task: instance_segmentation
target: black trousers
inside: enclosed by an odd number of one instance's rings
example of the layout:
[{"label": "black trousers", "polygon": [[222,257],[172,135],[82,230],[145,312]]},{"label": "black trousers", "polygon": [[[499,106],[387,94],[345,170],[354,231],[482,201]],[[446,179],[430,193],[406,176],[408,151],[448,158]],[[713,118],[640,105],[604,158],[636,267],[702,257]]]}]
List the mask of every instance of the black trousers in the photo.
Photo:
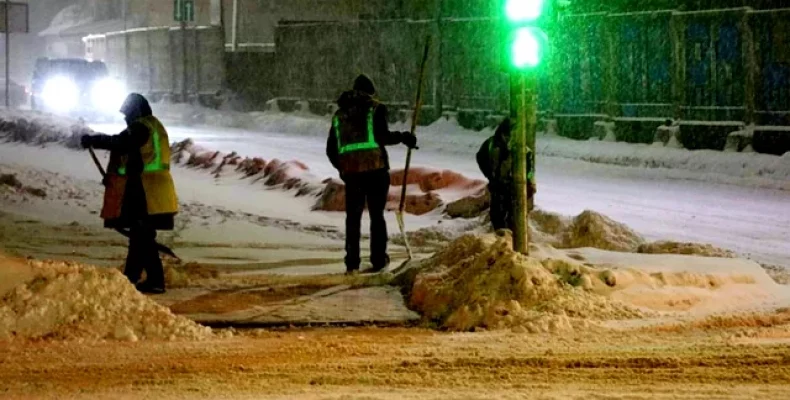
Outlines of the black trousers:
[{"label": "black trousers", "polygon": [[[502,229],[508,229],[515,233],[515,217],[513,213],[514,204],[514,199],[512,194],[512,190],[509,186],[499,185],[489,185],[489,191],[491,198],[490,211],[489,209],[491,222],[495,231]],[[531,196],[528,199],[528,208],[531,212],[534,207],[534,198]],[[530,189],[528,195],[534,195]]]},{"label": "black trousers", "polygon": [[348,270],[357,270],[360,266],[360,251],[361,219],[366,203],[370,219],[371,255],[370,260],[374,267],[384,267],[388,260],[387,249],[388,235],[384,213],[390,186],[390,176],[388,170],[377,170],[362,173],[347,175],[343,177],[345,183],[346,209],[346,252],[345,263]]},{"label": "black trousers", "polygon": [[489,186],[491,198],[490,211],[490,216],[491,222],[495,231],[502,229],[509,229],[513,231],[515,225],[515,221],[512,215],[513,211],[513,199],[509,191]]},{"label": "black trousers", "polygon": [[133,284],[137,284],[141,277],[142,271],[145,270],[147,277],[146,281],[149,286],[163,288],[165,287],[163,265],[158,252],[155,239],[157,235],[156,230],[148,227],[138,226],[131,229],[125,269],[124,274]]}]

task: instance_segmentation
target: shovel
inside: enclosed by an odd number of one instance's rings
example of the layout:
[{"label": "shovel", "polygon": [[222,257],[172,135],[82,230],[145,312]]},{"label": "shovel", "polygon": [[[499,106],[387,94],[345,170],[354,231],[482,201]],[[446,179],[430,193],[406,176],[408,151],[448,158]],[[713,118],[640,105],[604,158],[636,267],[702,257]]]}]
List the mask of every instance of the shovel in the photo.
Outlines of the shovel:
[{"label": "shovel", "polygon": [[[404,264],[413,259],[413,253],[406,234],[405,229],[404,215],[405,205],[408,174],[409,170],[412,152],[412,147],[407,150],[406,162],[403,177],[403,183],[399,207],[396,216],[397,222],[407,250],[407,254],[408,258]],[[427,37],[420,67],[415,106],[415,110],[412,117],[410,134],[415,134],[421,108],[422,104],[422,93],[425,71],[431,43],[431,36]]]},{"label": "shovel", "polygon": [[[101,164],[92,147],[89,147],[88,149],[93,160],[98,169],[102,176],[103,182],[106,177],[106,172]],[[158,252],[165,254],[179,260],[181,259],[168,247],[156,242],[156,245]],[[119,228],[115,228],[116,231],[122,235],[128,238],[131,236],[130,230]]]}]

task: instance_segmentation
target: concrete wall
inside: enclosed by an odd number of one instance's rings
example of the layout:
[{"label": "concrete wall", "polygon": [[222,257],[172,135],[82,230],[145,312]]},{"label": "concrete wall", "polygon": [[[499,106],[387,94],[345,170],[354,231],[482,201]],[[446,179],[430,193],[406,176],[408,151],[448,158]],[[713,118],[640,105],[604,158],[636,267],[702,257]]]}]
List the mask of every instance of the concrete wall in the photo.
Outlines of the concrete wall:
[{"label": "concrete wall", "polygon": [[[112,75],[125,78],[128,89],[157,97],[173,95],[179,98],[183,85],[183,55],[184,32],[177,28],[150,28],[93,36],[85,39],[88,58],[106,61]],[[222,89],[225,81],[225,64],[221,30],[217,28],[199,27],[186,29],[186,39],[187,91],[189,95],[201,94],[210,95]]]},{"label": "concrete wall", "polygon": [[[403,4],[405,0],[355,0],[337,1],[315,0],[237,0],[238,8],[238,18],[237,37],[239,43],[273,43],[275,39],[275,28],[279,21],[347,21],[374,18],[378,19],[399,17],[403,15],[404,8]],[[224,14],[223,19],[226,37],[229,43],[232,35],[233,0],[223,0]]]},{"label": "concrete wall", "polygon": [[426,112],[426,118],[439,116],[437,110],[486,110],[491,113],[503,113],[508,107],[508,81],[500,63],[500,47],[492,44],[490,38],[497,34],[498,25],[490,20],[446,21],[440,24],[430,20],[412,21],[404,20],[279,25],[277,29],[277,70],[281,84],[276,92],[278,97],[301,98],[332,101],[344,90],[348,89],[357,74],[366,73],[376,82],[381,100],[407,109],[414,102],[420,59],[425,41],[429,33],[434,39],[427,70],[423,102]]}]

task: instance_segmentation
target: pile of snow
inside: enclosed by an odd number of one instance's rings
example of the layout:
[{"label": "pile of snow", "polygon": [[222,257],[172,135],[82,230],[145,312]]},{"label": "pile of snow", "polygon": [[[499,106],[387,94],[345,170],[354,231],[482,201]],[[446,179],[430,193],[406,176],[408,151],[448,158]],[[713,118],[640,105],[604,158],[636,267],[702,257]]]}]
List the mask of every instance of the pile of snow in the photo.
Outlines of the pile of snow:
[{"label": "pile of snow", "polygon": [[529,257],[513,252],[510,236],[466,235],[455,240],[431,258],[415,265],[417,273],[411,288],[409,300],[410,307],[422,314],[425,320],[445,329],[465,331],[478,328],[536,332],[553,332],[583,329],[595,326],[616,326],[618,321],[626,320],[659,321],[666,317],[674,320],[705,318],[713,315],[744,312],[763,312],[790,305],[790,290],[774,282],[759,265],[748,260],[725,258],[627,253],[590,249],[559,250],[547,245],[531,245]]},{"label": "pile of snow", "polygon": [[415,280],[409,301],[411,307],[421,313],[426,320],[433,322],[446,329],[464,331],[476,328],[526,330],[532,332],[566,331],[589,324],[590,320],[627,319],[643,317],[644,313],[635,308],[609,300],[582,288],[585,278],[591,286],[590,276],[560,271],[566,264],[554,262],[542,262],[537,258],[530,258],[514,252],[510,238],[496,238],[492,236],[468,236],[459,238],[428,261]]},{"label": "pile of snow", "polygon": [[604,215],[589,210],[585,211],[575,218],[564,234],[563,247],[568,248],[574,248],[591,247],[606,250],[629,252],[637,250],[639,246],[643,244],[644,240],[641,236],[625,225],[612,220]]},{"label": "pile of snow", "polygon": [[0,109],[0,140],[38,145],[49,143],[60,143],[69,148],[80,149],[80,136],[87,134],[96,134],[84,122],[31,111]]},{"label": "pile of snow", "polygon": [[31,261],[33,278],[6,293],[0,302],[0,339],[110,339],[127,341],[148,340],[173,340],[177,339],[198,340],[211,338],[212,331],[182,317],[173,315],[169,310],[138,292],[120,272],[71,263]]},{"label": "pile of snow", "polygon": [[545,244],[564,249],[588,247],[621,252],[635,252],[646,242],[641,236],[629,227],[606,216],[590,210],[585,211],[573,218],[537,209],[530,213],[530,230],[532,241],[538,243]]}]

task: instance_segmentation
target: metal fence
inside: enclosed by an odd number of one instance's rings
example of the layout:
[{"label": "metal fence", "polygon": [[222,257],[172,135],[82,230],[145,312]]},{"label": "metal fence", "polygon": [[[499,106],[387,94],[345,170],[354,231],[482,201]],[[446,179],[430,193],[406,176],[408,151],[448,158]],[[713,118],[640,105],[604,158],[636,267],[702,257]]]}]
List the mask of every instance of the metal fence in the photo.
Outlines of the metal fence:
[{"label": "metal fence", "polygon": [[86,49],[86,56],[90,59],[102,60],[107,63],[111,74],[125,81],[128,89],[156,97],[173,95],[178,98],[182,93],[185,84],[187,94],[192,96],[198,94],[213,95],[223,88],[225,73],[224,45],[222,31],[217,27],[188,27],[184,32],[180,28],[163,27],[161,28],[146,28],[89,36],[83,39]]},{"label": "metal fence", "polygon": [[[682,12],[671,10],[628,13],[598,13],[562,16],[552,37],[559,45],[541,81],[540,110],[566,118],[610,118],[658,123],[668,119],[790,125],[790,9],[760,10],[735,8],[719,10]],[[496,18],[469,18],[412,21],[404,20],[293,24],[280,24],[276,30],[276,55],[280,86],[275,92],[282,97],[332,100],[360,71],[370,74],[379,85],[382,97],[390,103],[411,103],[421,42],[429,31],[435,37],[426,104],[449,110],[485,110],[492,113],[505,112],[508,100],[507,79],[501,68],[501,49],[498,42],[500,25]]]}]

